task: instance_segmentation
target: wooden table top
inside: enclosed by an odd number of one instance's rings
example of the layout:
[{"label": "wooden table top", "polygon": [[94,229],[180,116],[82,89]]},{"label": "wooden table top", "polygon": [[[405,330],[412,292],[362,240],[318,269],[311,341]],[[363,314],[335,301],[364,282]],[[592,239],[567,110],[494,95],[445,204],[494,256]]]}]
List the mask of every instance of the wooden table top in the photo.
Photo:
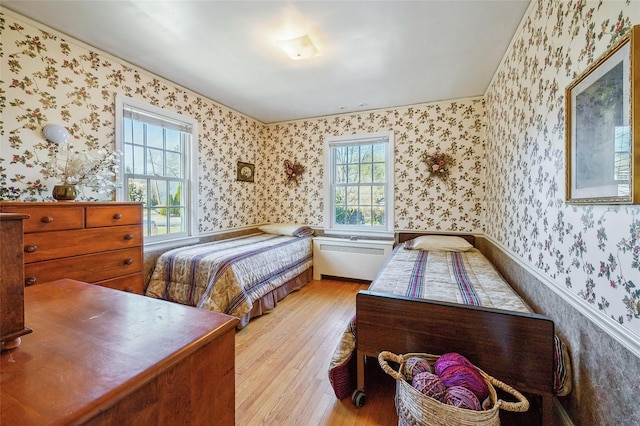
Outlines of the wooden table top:
[{"label": "wooden table top", "polygon": [[25,325],[33,329],[33,333],[22,337],[22,343],[16,349],[2,353],[0,368],[0,424],[14,424],[17,419],[45,420],[59,419],[63,424],[86,420],[104,410],[221,334],[236,327],[237,320],[229,316],[67,279],[25,288]]}]

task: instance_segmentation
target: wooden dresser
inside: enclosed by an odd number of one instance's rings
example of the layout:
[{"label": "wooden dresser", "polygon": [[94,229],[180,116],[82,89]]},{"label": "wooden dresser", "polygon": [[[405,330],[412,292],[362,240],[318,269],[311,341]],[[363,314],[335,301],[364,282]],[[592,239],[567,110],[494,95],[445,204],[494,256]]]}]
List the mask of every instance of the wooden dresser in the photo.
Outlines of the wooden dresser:
[{"label": "wooden dresser", "polygon": [[25,215],[0,213],[0,243],[1,247],[0,256],[0,350],[14,348],[21,342],[20,337],[32,331],[24,323],[24,287],[23,264],[23,220],[28,217]]},{"label": "wooden dresser", "polygon": [[143,258],[142,203],[102,202],[0,202],[0,212],[26,214],[31,217],[24,221],[24,269],[25,285],[31,285],[64,278],[69,278],[126,291],[143,294]]},{"label": "wooden dresser", "polygon": [[131,425],[208,425],[233,426],[235,418],[235,328],[238,320],[230,316],[66,279],[25,288],[25,309],[26,321],[34,332],[22,337],[21,346],[1,354],[0,375],[0,424],[25,426],[50,424]]}]

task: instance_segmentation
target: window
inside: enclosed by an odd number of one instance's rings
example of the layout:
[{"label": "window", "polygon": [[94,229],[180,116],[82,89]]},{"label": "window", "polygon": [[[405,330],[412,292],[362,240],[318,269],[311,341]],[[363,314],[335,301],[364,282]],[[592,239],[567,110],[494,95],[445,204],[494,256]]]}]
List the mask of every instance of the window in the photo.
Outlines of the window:
[{"label": "window", "polygon": [[122,153],[121,174],[122,189],[118,195],[118,199],[143,202],[144,228],[145,244],[166,241],[174,241],[196,236],[196,227],[195,212],[191,207],[196,205],[194,151],[197,144],[197,121],[190,118],[124,97],[117,96],[116,101],[116,144]]},{"label": "window", "polygon": [[326,138],[325,147],[326,163],[328,172],[325,179],[326,196],[325,211],[325,232],[357,234],[380,233],[393,233],[394,171],[393,167],[394,137],[393,132],[375,133]]}]

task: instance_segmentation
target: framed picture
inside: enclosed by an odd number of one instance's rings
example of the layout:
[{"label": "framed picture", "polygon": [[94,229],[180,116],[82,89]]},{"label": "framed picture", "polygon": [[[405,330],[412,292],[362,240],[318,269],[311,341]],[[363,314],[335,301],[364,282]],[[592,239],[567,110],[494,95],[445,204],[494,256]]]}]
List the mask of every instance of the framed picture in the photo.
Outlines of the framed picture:
[{"label": "framed picture", "polygon": [[247,163],[243,162],[237,162],[237,181],[254,182],[254,164]]},{"label": "framed picture", "polygon": [[566,198],[568,203],[581,204],[640,204],[640,26],[638,24],[566,88],[565,130],[566,134],[566,171],[567,185]]}]

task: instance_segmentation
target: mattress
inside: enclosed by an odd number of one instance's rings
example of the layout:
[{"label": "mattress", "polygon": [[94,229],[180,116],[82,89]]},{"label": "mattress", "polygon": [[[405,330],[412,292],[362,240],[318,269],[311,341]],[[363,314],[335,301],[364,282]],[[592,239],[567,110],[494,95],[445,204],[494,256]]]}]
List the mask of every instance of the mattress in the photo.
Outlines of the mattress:
[{"label": "mattress", "polygon": [[241,318],[251,311],[255,302],[300,274],[312,266],[312,238],[258,233],[235,238],[174,249],[162,254],[158,259],[146,292],[147,296],[166,300],[226,314]]}]

